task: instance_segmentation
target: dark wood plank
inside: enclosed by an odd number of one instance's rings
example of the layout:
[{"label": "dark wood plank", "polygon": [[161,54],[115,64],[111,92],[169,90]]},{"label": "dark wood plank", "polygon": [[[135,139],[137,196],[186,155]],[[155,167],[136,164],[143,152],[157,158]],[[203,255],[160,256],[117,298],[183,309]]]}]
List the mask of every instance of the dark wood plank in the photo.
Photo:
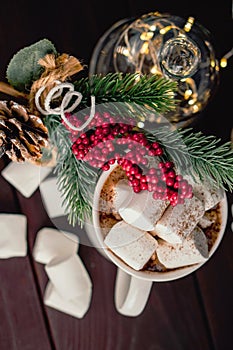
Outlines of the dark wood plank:
[{"label": "dark wood plank", "polygon": [[232,260],[233,242],[233,233],[231,230],[230,225],[233,220],[230,208],[232,204],[232,196],[229,195],[229,218],[227,227],[222,241],[219,247],[210,260],[198,271],[197,276],[201,291],[206,314],[208,318],[213,339],[216,349],[230,350],[232,346],[233,305],[233,301],[232,297],[233,293],[233,264]]},{"label": "dark wood plank", "polygon": [[[16,258],[0,259],[0,322],[0,348],[3,350],[13,349],[11,350],[31,350],[35,348],[39,350],[47,350],[52,349],[50,338],[46,327],[43,313],[41,309],[41,303],[38,297],[38,292],[29,256]],[[20,213],[20,211],[14,191],[8,183],[0,175],[0,213]],[[3,161],[0,159],[0,171],[4,166]]]},{"label": "dark wood plank", "polygon": [[0,298],[0,313],[1,317],[0,334],[0,346],[2,350],[12,349],[17,350],[25,349],[26,350],[31,350],[35,348],[39,350],[47,350],[52,349],[50,340],[44,320],[44,316],[42,312],[33,274],[31,268],[29,258],[25,257],[20,258],[8,258],[10,259],[0,261],[0,277],[1,281]]},{"label": "dark wood plank", "polygon": [[[179,349],[187,349],[191,341],[198,350],[201,341],[205,349],[211,349],[205,323],[202,317],[202,312],[196,294],[195,286],[192,277],[188,277],[181,280],[168,283],[156,283],[154,284],[147,304],[142,314],[135,318],[126,317],[118,314],[114,306],[113,298],[114,292],[114,285],[116,268],[100,256],[95,258],[96,253],[86,247],[83,247],[82,254],[83,258],[93,277],[94,283],[94,287],[93,300],[91,312],[86,316],[87,320],[97,317],[99,328],[96,330],[96,337],[99,332],[104,335],[99,338],[105,338],[105,334],[110,335],[105,349],[110,349],[114,347],[121,349],[140,349],[141,345],[146,349],[155,349],[158,344],[161,349],[167,350],[173,348],[174,344],[179,344]],[[87,344],[86,348],[94,349],[94,345]],[[93,342],[95,338],[95,335],[93,335]],[[93,260],[94,262],[94,272],[93,269]]]},{"label": "dark wood plank", "polygon": [[[90,308],[83,319],[78,319],[56,310],[48,307],[45,308],[48,317],[50,329],[57,350],[69,349],[74,350],[80,347],[84,350],[104,349],[109,350],[113,348],[126,349],[138,349],[143,343],[146,349],[153,349],[154,344],[159,344],[163,350],[170,350],[174,343],[180,343],[180,349],[186,349],[191,342],[198,348],[200,341],[208,349],[212,349],[208,331],[208,326],[202,316],[202,306],[199,302],[193,277],[189,277],[169,283],[154,284],[148,303],[143,313],[136,318],[122,316],[116,310],[114,304],[114,286],[116,267],[99,254],[95,248],[85,245],[80,245],[79,253],[90,275],[93,285],[93,293]],[[18,194],[19,201],[22,211],[26,213],[30,210],[30,249],[33,249],[33,242],[39,229],[45,225],[49,225],[49,221],[39,199],[38,190],[29,200]],[[33,262],[40,286],[42,298],[47,281],[43,265]],[[75,232],[83,233],[78,228]]]},{"label": "dark wood plank", "polygon": [[41,308],[45,316],[45,322],[48,329],[48,333],[53,337],[51,333],[48,316],[46,312],[46,308],[43,301],[44,292],[46,285],[48,281],[47,275],[44,269],[44,265],[36,262],[33,257],[33,250],[37,234],[39,230],[45,227],[54,227],[53,223],[50,219],[43,205],[41,198],[39,187],[32,195],[30,198],[25,198],[21,193],[17,192],[17,199],[19,203],[21,211],[24,215],[27,215],[28,221],[28,253],[30,257],[31,261],[31,265],[34,272],[37,285],[38,289],[38,296],[41,301]]}]

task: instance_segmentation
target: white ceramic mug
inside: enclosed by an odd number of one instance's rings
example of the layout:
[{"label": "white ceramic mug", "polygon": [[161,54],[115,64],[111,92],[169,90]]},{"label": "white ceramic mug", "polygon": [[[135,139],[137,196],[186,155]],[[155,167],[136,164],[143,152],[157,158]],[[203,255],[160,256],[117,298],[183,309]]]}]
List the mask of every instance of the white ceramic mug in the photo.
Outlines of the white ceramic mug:
[{"label": "white ceramic mug", "polygon": [[[89,223],[85,226],[88,236],[93,244],[99,251],[103,255],[117,266],[117,272],[115,288],[115,305],[118,312],[127,316],[138,316],[145,308],[151,289],[153,282],[163,282],[172,281],[186,276],[197,270],[200,267],[209,260],[190,266],[164,272],[140,271],[136,271],[125,263],[107,248],[104,242],[104,238],[99,221],[99,201],[100,193],[105,182],[110,173],[116,166],[112,166],[109,171],[103,172],[100,177],[96,186],[93,199],[92,219],[92,223]],[[217,238],[209,253],[209,258],[213,255],[220,243],[224,234],[227,221],[228,211],[228,207],[226,194],[224,192],[224,196],[220,204],[221,206],[221,227]]]}]

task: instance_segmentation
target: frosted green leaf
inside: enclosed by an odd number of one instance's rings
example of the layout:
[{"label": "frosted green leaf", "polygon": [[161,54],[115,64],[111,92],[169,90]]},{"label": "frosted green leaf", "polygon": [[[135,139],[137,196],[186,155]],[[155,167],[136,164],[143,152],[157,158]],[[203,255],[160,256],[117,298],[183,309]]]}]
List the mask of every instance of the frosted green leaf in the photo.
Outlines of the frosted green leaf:
[{"label": "frosted green leaf", "polygon": [[7,68],[6,77],[10,85],[19,91],[28,92],[33,82],[39,78],[43,71],[43,67],[38,64],[38,60],[46,55],[51,53],[56,54],[57,52],[55,47],[52,42],[47,39],[43,39],[27,47],[25,47],[18,51],[12,58],[9,63]]}]

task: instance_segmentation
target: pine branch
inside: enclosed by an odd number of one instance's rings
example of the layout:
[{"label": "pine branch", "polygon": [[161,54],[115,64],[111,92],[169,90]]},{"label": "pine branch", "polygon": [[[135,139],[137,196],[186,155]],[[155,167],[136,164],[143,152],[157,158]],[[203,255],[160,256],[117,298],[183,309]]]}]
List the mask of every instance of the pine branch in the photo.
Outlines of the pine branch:
[{"label": "pine branch", "polygon": [[54,172],[57,176],[57,184],[63,198],[62,204],[68,214],[68,223],[74,226],[77,222],[82,227],[86,218],[90,216],[91,214],[92,197],[98,174],[93,170],[83,161],[77,161],[71,149],[72,143],[69,137],[69,131],[61,123],[59,117],[54,115],[50,115],[45,119],[45,123],[48,128],[51,142],[57,149],[57,161]]},{"label": "pine branch", "polygon": [[[194,133],[192,129],[172,129],[169,125],[159,127],[151,131],[144,131],[149,141],[159,141],[164,148],[164,158],[173,161],[179,172],[183,174],[197,174],[201,180],[210,180],[214,186],[233,191],[233,151],[230,142],[221,145],[221,140],[213,136],[206,136],[200,132]],[[81,104],[81,108],[87,107],[90,102],[90,96],[95,95],[97,104],[106,104],[106,108],[109,108],[109,102],[113,102],[122,117],[122,108],[129,112],[136,109],[137,111],[149,110],[145,107],[145,103],[155,112],[174,107],[175,103],[170,89],[175,87],[171,82],[160,79],[144,77],[136,83],[135,76],[129,75],[124,77],[120,74],[111,74],[106,77],[93,77],[91,83],[85,78],[75,83],[75,89],[83,94],[83,98]],[[68,222],[74,226],[77,222],[81,227],[92,211],[92,197],[97,180],[100,173],[92,168],[85,161],[77,160],[71,149],[72,143],[69,137],[70,133],[61,122],[60,116],[50,115],[45,119],[49,132],[51,141],[57,149],[58,159],[54,170],[57,175],[58,187],[63,197],[63,203],[68,213]]]},{"label": "pine branch", "polygon": [[[113,74],[111,73],[104,77],[98,76],[93,76],[91,80],[84,78],[74,83],[75,89],[83,95],[83,99],[79,106],[80,112],[86,113],[83,109],[90,104],[90,96],[94,94],[97,104],[105,105],[109,113],[120,113],[124,119],[124,114],[136,117],[142,115],[147,117],[148,111],[160,113],[168,111],[175,107],[174,91],[176,87],[175,83],[164,78],[150,77],[143,76],[138,82],[136,79],[138,75],[127,74],[125,77],[120,73]],[[58,188],[63,196],[63,205],[68,215],[68,220],[71,225],[75,225],[77,221],[82,227],[86,217],[90,216],[91,210],[92,197],[98,176],[94,169],[90,168],[86,162],[77,160],[72,152],[71,148],[72,144],[69,138],[69,132],[61,123],[60,118],[55,115],[50,115],[45,118],[45,123],[48,128],[51,142],[57,149],[57,162],[54,172],[57,176]],[[113,102],[110,109],[110,102]]]},{"label": "pine branch", "polygon": [[193,128],[185,129],[172,130],[167,126],[148,133],[148,139],[152,141],[159,140],[163,146],[166,156],[174,162],[179,169],[185,173],[190,174],[195,173],[199,176],[200,180],[207,179],[215,186],[232,191],[233,187],[233,149],[230,142],[223,143],[222,145],[221,140],[212,135],[208,136],[205,135],[201,132],[193,132]]},{"label": "pine branch", "polygon": [[[148,113],[148,111],[155,113],[164,113],[175,109],[177,101],[175,100],[174,95],[177,88],[177,83],[163,77],[154,76],[143,76],[138,79],[138,73],[124,75],[121,73],[108,73],[106,76],[94,75],[91,79],[85,78],[79,80],[74,83],[75,89],[83,94],[83,99],[80,105],[81,109],[87,107],[90,103],[90,96],[94,95],[96,99],[96,104],[105,104],[111,102],[119,102],[124,103],[127,111],[131,109],[136,109],[142,113]],[[146,109],[144,112],[143,108]]]},{"label": "pine branch", "polygon": [[[220,144],[220,140],[213,136],[205,136],[201,132],[195,133],[190,129],[184,129],[172,130],[167,126],[162,126],[150,132],[145,132],[149,141],[159,141],[163,147],[165,154],[165,158],[174,162],[180,173],[192,175],[197,174],[201,180],[210,180],[213,185],[228,190],[232,191],[233,185],[233,152],[230,141],[224,144]],[[49,130],[50,138],[53,145],[57,147],[58,160],[54,170],[57,175],[58,187],[63,197],[63,203],[68,213],[68,220],[70,224],[74,226],[77,222],[82,227],[86,219],[91,213],[92,197],[99,174],[89,167],[87,163],[76,159],[71,149],[72,144],[69,138],[69,131],[60,122],[59,117],[50,115],[46,119],[46,124]]]}]

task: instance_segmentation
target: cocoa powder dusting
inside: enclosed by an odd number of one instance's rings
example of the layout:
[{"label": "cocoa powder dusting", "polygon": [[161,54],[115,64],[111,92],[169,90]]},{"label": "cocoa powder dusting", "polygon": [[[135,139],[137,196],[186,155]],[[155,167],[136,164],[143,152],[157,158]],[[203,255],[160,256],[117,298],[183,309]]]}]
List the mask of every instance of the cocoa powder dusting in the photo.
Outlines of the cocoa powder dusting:
[{"label": "cocoa powder dusting", "polygon": [[[118,181],[122,179],[127,179],[125,172],[121,166],[117,166],[111,173],[108,178],[105,182],[103,186],[102,190],[100,194],[100,202],[104,201],[104,202],[108,203],[108,208],[101,208],[100,204],[100,224],[105,237],[109,231],[114,224],[121,220],[118,214],[113,211],[111,207],[113,200],[115,194],[114,189]],[[207,238],[208,244],[208,251],[210,251],[216,240],[218,236],[221,226],[221,211],[220,204],[217,204],[215,207],[205,212],[206,217],[213,223],[206,228],[202,229],[205,234]],[[169,271],[158,259],[155,252],[152,257],[144,267],[143,270],[153,271],[160,272],[164,272]]]}]

